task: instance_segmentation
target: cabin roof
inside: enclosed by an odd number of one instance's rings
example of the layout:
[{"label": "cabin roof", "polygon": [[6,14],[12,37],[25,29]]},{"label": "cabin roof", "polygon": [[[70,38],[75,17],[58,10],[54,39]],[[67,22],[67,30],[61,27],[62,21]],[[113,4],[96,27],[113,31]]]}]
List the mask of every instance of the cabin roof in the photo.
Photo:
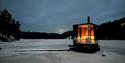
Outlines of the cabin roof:
[{"label": "cabin roof", "polygon": [[[82,24],[73,24],[76,25],[87,25],[89,23],[84,23]],[[89,24],[96,26],[96,24],[90,23]]]}]

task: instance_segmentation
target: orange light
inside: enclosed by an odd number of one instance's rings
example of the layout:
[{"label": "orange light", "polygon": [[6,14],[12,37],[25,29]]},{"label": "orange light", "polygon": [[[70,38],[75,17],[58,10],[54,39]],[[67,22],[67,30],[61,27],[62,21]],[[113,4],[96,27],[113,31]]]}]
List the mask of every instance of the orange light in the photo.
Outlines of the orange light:
[{"label": "orange light", "polygon": [[[93,25],[80,25],[78,26],[78,37],[77,37],[77,41],[79,44],[95,44],[94,27]],[[89,27],[89,26],[91,26]],[[90,28],[90,29],[89,29]]]}]

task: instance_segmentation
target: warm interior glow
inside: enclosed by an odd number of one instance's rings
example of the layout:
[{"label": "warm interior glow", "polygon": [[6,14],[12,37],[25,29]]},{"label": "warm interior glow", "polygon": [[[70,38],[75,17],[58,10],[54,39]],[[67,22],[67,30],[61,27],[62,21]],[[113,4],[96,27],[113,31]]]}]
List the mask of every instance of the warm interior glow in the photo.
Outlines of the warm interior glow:
[{"label": "warm interior glow", "polygon": [[85,25],[79,25],[78,28],[78,33],[77,42],[80,44],[95,44],[95,40],[94,31],[94,26],[89,24]]}]

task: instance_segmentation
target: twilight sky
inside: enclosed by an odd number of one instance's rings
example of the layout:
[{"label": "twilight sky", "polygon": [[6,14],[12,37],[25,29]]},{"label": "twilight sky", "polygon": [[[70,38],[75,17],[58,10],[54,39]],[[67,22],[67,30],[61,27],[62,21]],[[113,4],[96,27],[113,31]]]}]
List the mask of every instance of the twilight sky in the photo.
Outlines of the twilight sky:
[{"label": "twilight sky", "polygon": [[10,10],[9,11],[15,19],[20,21],[21,25],[21,30],[23,31],[27,31],[44,32],[50,32],[62,33],[69,30],[72,30],[72,25],[75,24],[83,23],[87,22],[87,16],[90,16],[91,18],[91,22],[96,24],[100,24],[106,21],[118,19],[124,17],[125,17],[125,0],[0,0],[0,11],[4,9]]}]

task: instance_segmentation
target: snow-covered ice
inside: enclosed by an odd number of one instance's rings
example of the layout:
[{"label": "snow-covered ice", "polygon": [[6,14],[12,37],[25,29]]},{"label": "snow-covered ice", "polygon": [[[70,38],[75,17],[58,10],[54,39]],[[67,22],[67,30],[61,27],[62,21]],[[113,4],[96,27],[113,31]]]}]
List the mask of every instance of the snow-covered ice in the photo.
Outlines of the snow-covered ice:
[{"label": "snow-covered ice", "polygon": [[[22,40],[11,42],[0,42],[0,46],[2,49],[0,51],[0,63],[125,63],[125,41],[123,40],[100,40],[98,41],[100,46],[101,46],[101,51],[97,52],[93,54],[85,53],[76,52],[72,51],[68,51],[69,47],[68,45],[72,45],[72,40],[68,39],[45,39],[47,40],[43,39],[20,39]],[[102,54],[106,55],[107,56],[102,56]]]}]

